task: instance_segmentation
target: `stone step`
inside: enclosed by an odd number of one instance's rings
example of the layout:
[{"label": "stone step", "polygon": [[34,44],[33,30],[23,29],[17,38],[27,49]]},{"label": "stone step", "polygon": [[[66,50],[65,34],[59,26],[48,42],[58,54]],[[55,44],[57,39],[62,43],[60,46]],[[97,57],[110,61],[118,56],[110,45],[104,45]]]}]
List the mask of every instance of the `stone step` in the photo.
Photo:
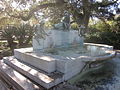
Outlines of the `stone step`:
[{"label": "stone step", "polygon": [[41,73],[40,70],[37,70],[23,63],[22,63],[15,58],[13,57],[7,57],[5,58],[4,59],[4,63],[8,65],[9,67],[13,68],[13,69],[21,74],[26,77],[35,84],[39,86],[43,86],[44,88],[48,89],[54,86],[55,86],[60,83],[63,82],[64,78],[63,80],[63,74],[59,72],[49,73],[51,74],[45,73],[42,71]]},{"label": "stone step", "polygon": [[43,70],[49,73],[56,71],[56,64],[55,66],[56,61],[55,58],[50,57],[49,55],[45,55],[39,52],[40,53],[35,53],[33,50],[33,48],[22,48],[20,49],[15,49],[14,52],[14,57],[18,59],[23,62],[28,63],[30,65],[34,66],[39,69]]},{"label": "stone step", "polygon": [[[8,90],[8,88],[6,84],[1,80],[0,81],[0,89],[3,90]],[[0,79],[1,79],[1,78],[0,77]]]},{"label": "stone step", "polygon": [[[0,79],[2,80],[5,85],[6,83],[6,85],[10,90],[11,85],[13,88],[13,86],[18,87],[16,89],[14,88],[16,90],[34,90],[40,88],[34,84],[29,80],[25,77],[10,67],[3,62],[3,60],[1,60],[0,63],[0,67],[1,71],[0,69],[1,73],[0,74],[2,78]],[[20,89],[18,88],[21,87]]]},{"label": "stone step", "polygon": [[5,84],[4,85],[7,89],[6,90],[10,89],[13,90],[25,90],[16,82],[8,75],[0,68],[0,80],[3,80],[1,81]]},{"label": "stone step", "polygon": [[[39,87],[31,82],[31,81],[21,74],[13,69],[14,68],[9,67],[7,64],[6,65],[2,59],[0,62],[0,69],[2,70],[0,70],[3,74],[4,72],[3,78],[1,80],[4,82],[2,83],[6,83],[7,87],[10,88],[11,86],[15,86],[16,84],[17,89],[14,90],[39,90],[37,89],[44,90],[42,88],[44,87]],[[18,88],[21,87],[20,89]],[[9,79],[10,78],[12,79]]]}]

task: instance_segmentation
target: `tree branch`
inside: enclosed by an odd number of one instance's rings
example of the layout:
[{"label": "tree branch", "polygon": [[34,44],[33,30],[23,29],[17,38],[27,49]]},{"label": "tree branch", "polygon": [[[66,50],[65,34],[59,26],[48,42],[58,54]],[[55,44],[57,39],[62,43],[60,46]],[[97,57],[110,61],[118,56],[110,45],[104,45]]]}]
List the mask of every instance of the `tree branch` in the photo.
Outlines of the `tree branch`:
[{"label": "tree branch", "polygon": [[104,2],[98,3],[97,2],[98,6],[102,7],[106,7],[110,5],[112,5],[118,2],[116,1],[112,1],[114,2],[102,3]]},{"label": "tree branch", "polygon": [[25,21],[29,20],[34,14],[34,12],[38,11],[38,10],[50,7],[57,7],[55,6],[59,7],[63,6],[66,2],[62,3],[64,2],[59,3],[61,2],[57,2],[55,3],[50,3],[39,5],[35,6],[37,7],[31,8],[31,9],[26,16],[22,15],[21,13],[18,15],[11,15],[11,14],[7,12],[8,15],[15,18],[21,19]]}]

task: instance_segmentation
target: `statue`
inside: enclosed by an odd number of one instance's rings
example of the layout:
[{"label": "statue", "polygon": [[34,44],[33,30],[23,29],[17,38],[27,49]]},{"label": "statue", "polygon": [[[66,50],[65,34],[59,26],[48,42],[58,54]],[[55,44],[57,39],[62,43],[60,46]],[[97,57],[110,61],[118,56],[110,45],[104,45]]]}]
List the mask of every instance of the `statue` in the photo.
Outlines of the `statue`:
[{"label": "statue", "polygon": [[70,14],[66,11],[65,10],[64,16],[61,21],[60,23],[54,25],[54,29],[65,30],[69,30],[70,28]]},{"label": "statue", "polygon": [[85,26],[83,25],[82,24],[79,28],[79,33],[78,31],[79,36],[84,36],[84,32]]},{"label": "statue", "polygon": [[40,24],[36,25],[34,35],[35,40],[36,39],[39,44],[40,44],[39,41],[39,39],[42,39],[40,38],[45,39],[45,37],[47,34],[44,29],[44,23],[45,25],[44,21],[41,21]]}]

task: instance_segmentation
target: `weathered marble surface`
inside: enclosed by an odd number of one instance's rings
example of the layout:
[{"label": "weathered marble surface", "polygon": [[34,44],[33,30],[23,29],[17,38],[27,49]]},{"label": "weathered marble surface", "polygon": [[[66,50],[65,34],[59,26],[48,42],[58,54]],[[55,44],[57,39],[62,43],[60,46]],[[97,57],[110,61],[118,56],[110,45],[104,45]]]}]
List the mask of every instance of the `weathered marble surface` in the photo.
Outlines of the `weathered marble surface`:
[{"label": "weathered marble surface", "polygon": [[[88,89],[93,90],[120,90],[120,53],[117,53],[117,55],[114,59],[107,61],[109,62],[104,63],[103,67],[100,68],[96,70],[97,69],[91,68],[93,69],[89,71],[91,72],[86,71],[86,73],[82,74],[82,77],[78,79],[80,80],[77,84],[76,82],[77,86],[76,85],[72,85],[67,83],[65,83],[58,85],[53,89],[56,90],[90,90]],[[31,86],[30,81],[26,79],[21,78],[22,82],[21,84],[26,86],[26,89],[24,90],[38,90],[40,89],[35,89],[35,86],[34,88],[32,84],[32,88]],[[12,71],[14,70],[7,67],[5,65],[4,68],[7,71],[5,72],[11,73],[11,74],[15,79],[14,75],[16,75],[18,77],[17,82],[20,82],[18,74],[14,74],[12,73],[16,73]],[[0,86],[1,90],[6,90],[2,84],[0,84]],[[0,63],[0,66],[4,64]],[[27,82],[29,84],[24,84]],[[39,90],[43,90],[45,89],[41,89]],[[89,79],[89,80],[87,79],[88,77]]]},{"label": "weathered marble surface", "polygon": [[[0,68],[2,68],[6,73],[7,74],[16,82],[26,90],[35,90],[36,89],[37,90],[38,88],[39,87],[34,84],[28,79],[23,76],[19,73],[15,71],[15,70],[4,63],[3,60],[0,60]],[[2,87],[0,83],[0,90],[9,90],[5,88],[4,87],[3,85]],[[4,83],[4,82],[3,81],[3,83]]]},{"label": "weathered marble surface", "polygon": [[[113,57],[115,54],[115,52],[109,52],[111,53],[106,52],[109,51],[113,49],[113,47],[111,46],[98,44],[94,44],[86,43],[84,47],[87,47],[84,49],[90,53],[86,53],[81,51],[85,51],[82,49],[76,48],[78,44],[78,47],[82,47],[83,48],[83,38],[78,35],[78,31],[73,30],[67,31],[47,30],[49,31],[46,31],[47,35],[44,39],[39,39],[39,43],[34,37],[33,40],[33,48],[26,48],[16,49],[14,50],[14,54],[15,58],[16,58],[39,69],[44,71],[49,74],[57,71],[62,73],[64,74],[62,78],[59,79],[62,80],[58,83],[65,81],[78,74],[83,68],[87,62],[93,62],[97,60],[104,60]],[[43,86],[47,88],[50,88],[49,82],[48,84],[40,84]],[[62,49],[61,52],[58,48],[58,47]],[[51,85],[53,86],[57,84],[55,83]],[[58,55],[57,52],[57,48],[58,50]],[[54,53],[55,51],[56,53],[56,54]],[[70,47],[71,46],[73,47]],[[71,48],[68,48],[69,47]],[[72,48],[74,49],[71,49]],[[108,55],[105,55],[106,54]],[[100,56],[101,55],[103,56]]]},{"label": "weathered marble surface", "polygon": [[[86,46],[88,51],[87,53],[85,52],[80,52],[81,49],[77,48],[72,47],[74,48],[73,49],[67,48],[68,49],[62,48],[65,50],[59,50],[58,48],[58,54],[53,54],[42,51],[37,52],[32,49],[33,48],[29,48],[15,49],[14,52],[15,54],[14,55],[16,58],[20,60],[36,67],[47,72],[48,73],[54,72],[57,71],[67,74],[70,74],[65,76],[66,77],[65,80],[66,80],[78,73],[79,73],[85,64],[85,63],[89,61],[93,62],[97,60],[104,60],[112,57],[116,54],[114,53],[116,52],[112,51],[108,53],[107,51],[111,50],[113,48],[109,46],[107,46],[101,45],[101,47],[98,43],[98,47],[96,43],[96,45],[90,44],[85,44],[88,46]],[[103,55],[106,54],[108,55]],[[103,56],[100,56],[101,55]],[[75,72],[72,72],[73,71]]]},{"label": "weathered marble surface", "polygon": [[34,38],[33,37],[33,41],[32,45],[33,43],[33,48],[34,50],[38,50],[42,49],[55,47],[62,46],[67,46],[71,44],[74,44],[72,45],[77,44],[79,43],[82,47],[83,43],[83,38],[78,35],[78,31],[74,30],[67,31],[57,30],[46,30],[47,36],[46,35],[45,39],[38,39],[38,41]]}]

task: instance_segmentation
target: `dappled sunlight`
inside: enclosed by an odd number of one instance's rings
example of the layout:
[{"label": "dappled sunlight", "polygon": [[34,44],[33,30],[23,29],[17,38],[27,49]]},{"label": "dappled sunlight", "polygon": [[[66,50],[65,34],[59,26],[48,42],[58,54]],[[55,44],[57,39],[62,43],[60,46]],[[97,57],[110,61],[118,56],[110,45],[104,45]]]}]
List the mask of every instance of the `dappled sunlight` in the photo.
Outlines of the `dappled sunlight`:
[{"label": "dappled sunlight", "polygon": [[[14,88],[21,86],[26,90],[38,90],[35,85],[42,87],[48,90],[53,89],[58,85],[65,82],[67,83],[71,78],[75,77],[79,74],[81,75],[88,71],[93,69],[99,69],[97,73],[93,70],[90,74],[86,73],[86,77],[91,81],[83,81],[75,85],[81,88],[78,89],[82,89],[80,86],[82,83],[87,82],[90,86],[90,82],[93,84],[92,86],[91,90],[97,90],[98,87],[94,86],[98,81],[93,82],[91,76],[96,79],[102,76],[109,78],[113,76],[114,71],[115,67],[113,64],[113,58],[116,58],[117,54],[113,49],[119,49],[120,43],[120,29],[119,31],[120,25],[120,0],[0,0],[0,40],[3,42],[0,42],[0,58],[4,60],[0,60],[1,75],[0,79],[5,81],[6,85],[12,83]],[[109,80],[103,80],[103,84],[109,83]],[[76,80],[81,80],[84,78],[77,78]],[[86,90],[84,84],[82,87]],[[107,75],[110,77],[103,76],[105,75]],[[99,88],[103,90],[105,89]],[[6,77],[8,80],[7,82]]]},{"label": "dappled sunlight", "polygon": [[38,71],[33,69],[32,68],[29,72],[30,74],[31,72],[33,76],[34,75],[38,73]]},{"label": "dappled sunlight", "polygon": [[[24,87],[25,90],[34,90],[34,88],[38,88],[39,87],[35,85],[25,77],[16,71],[12,68],[7,65],[0,61],[1,62],[0,65],[0,66],[7,75],[8,73],[8,77],[9,76],[16,82],[21,86]],[[1,88],[0,90],[2,90]]]},{"label": "dappled sunlight", "polygon": [[13,72],[15,76],[12,78],[16,79],[16,77],[20,77],[18,78],[19,80],[19,82],[27,80],[26,79],[26,78],[22,76],[22,75],[15,71],[13,71]]},{"label": "dappled sunlight", "polygon": [[49,56],[41,56],[40,59],[47,60],[48,61],[52,61],[54,59]]},{"label": "dappled sunlight", "polygon": [[30,71],[32,69],[26,65],[24,65],[21,63],[17,61],[12,61],[15,65],[27,71]]},{"label": "dappled sunlight", "polygon": [[55,79],[53,79],[46,75],[41,73],[40,75],[40,73],[36,75],[40,78],[40,79],[46,83],[49,83],[53,81]]},{"label": "dappled sunlight", "polygon": [[73,57],[66,57],[66,59],[75,60],[77,58]]},{"label": "dappled sunlight", "polygon": [[4,69],[8,69],[7,65],[5,65],[1,67]]}]

